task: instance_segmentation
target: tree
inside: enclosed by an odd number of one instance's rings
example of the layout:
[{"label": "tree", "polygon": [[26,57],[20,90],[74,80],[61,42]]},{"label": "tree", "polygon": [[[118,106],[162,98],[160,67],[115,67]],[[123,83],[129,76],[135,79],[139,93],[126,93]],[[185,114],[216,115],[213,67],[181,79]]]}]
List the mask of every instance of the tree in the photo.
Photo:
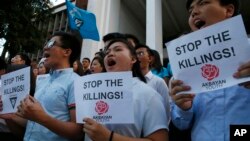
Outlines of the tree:
[{"label": "tree", "polygon": [[0,38],[5,38],[6,42],[4,45],[4,48],[1,56],[3,59],[7,51],[8,51],[11,57],[15,55],[18,52],[34,53],[40,48],[42,47],[42,43],[44,38],[47,34],[44,32],[39,30],[35,23],[40,20],[44,21],[47,20],[51,12],[50,8],[51,4],[49,0],[2,0],[0,7]]}]

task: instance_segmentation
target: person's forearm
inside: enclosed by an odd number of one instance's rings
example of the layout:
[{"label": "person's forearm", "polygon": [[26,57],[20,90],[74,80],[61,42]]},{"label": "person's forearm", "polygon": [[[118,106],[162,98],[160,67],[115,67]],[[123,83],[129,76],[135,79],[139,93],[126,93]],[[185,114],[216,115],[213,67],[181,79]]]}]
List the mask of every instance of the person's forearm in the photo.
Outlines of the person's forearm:
[{"label": "person's forearm", "polygon": [[82,125],[78,125],[78,124],[72,121],[68,121],[68,122],[58,120],[48,115],[42,119],[41,117],[41,121],[38,121],[38,123],[46,127],[57,134],[64,137],[69,139],[72,140],[80,140],[82,138],[83,134],[81,128],[82,130]]},{"label": "person's forearm", "polygon": [[23,138],[25,131],[25,127],[27,126],[22,126],[18,123],[14,122],[16,121],[10,120],[5,120],[7,125],[11,132],[17,136],[21,139]]}]

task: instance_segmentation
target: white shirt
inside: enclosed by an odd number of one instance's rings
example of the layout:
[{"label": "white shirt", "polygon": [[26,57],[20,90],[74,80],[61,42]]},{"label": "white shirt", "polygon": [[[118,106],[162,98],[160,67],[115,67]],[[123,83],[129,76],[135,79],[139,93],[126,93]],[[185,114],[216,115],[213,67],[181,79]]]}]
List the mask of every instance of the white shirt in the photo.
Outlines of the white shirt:
[{"label": "white shirt", "polygon": [[170,106],[169,102],[170,100],[168,87],[163,79],[155,75],[150,71],[145,75],[146,80],[148,85],[150,86],[159,93],[162,97],[163,103],[167,112],[167,115],[170,115]]}]

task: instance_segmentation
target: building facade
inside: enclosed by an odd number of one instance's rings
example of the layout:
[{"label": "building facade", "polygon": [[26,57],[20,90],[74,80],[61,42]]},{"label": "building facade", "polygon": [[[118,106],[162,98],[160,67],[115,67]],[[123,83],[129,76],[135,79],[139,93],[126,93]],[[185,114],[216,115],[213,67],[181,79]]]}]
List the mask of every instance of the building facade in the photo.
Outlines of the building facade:
[{"label": "building facade", "polygon": [[[100,39],[105,35],[112,32],[128,33],[137,36],[141,43],[147,44],[150,48],[155,49],[159,52],[162,58],[168,58],[165,43],[189,31],[188,22],[188,13],[185,7],[185,0],[72,0],[73,3],[76,3],[76,6],[91,12],[96,15],[97,26],[99,31]],[[43,28],[43,29],[48,31],[48,37],[56,31],[58,30],[69,31],[65,2],[54,7],[53,14],[49,22],[41,23],[39,24],[39,28]],[[99,42],[87,39],[83,39],[82,46],[81,59],[85,57],[92,59],[95,53],[104,47],[102,40],[99,41]],[[246,5],[250,5],[250,1],[240,0],[242,4],[242,8],[241,8],[243,19],[245,16],[245,23],[248,35],[250,31],[249,20],[250,12]]]}]

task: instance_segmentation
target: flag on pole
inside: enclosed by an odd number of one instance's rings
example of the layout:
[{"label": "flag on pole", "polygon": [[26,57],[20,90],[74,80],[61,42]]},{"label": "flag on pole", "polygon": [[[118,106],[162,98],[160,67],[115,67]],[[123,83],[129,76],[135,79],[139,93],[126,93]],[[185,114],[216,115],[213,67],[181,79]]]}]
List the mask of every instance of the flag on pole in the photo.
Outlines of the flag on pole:
[{"label": "flag on pole", "polygon": [[85,39],[92,39],[98,41],[100,40],[98,30],[96,24],[96,19],[94,14],[86,11],[77,7],[67,0],[66,0],[67,12],[69,21],[69,25],[72,30],[77,30],[79,31],[82,38]]}]

